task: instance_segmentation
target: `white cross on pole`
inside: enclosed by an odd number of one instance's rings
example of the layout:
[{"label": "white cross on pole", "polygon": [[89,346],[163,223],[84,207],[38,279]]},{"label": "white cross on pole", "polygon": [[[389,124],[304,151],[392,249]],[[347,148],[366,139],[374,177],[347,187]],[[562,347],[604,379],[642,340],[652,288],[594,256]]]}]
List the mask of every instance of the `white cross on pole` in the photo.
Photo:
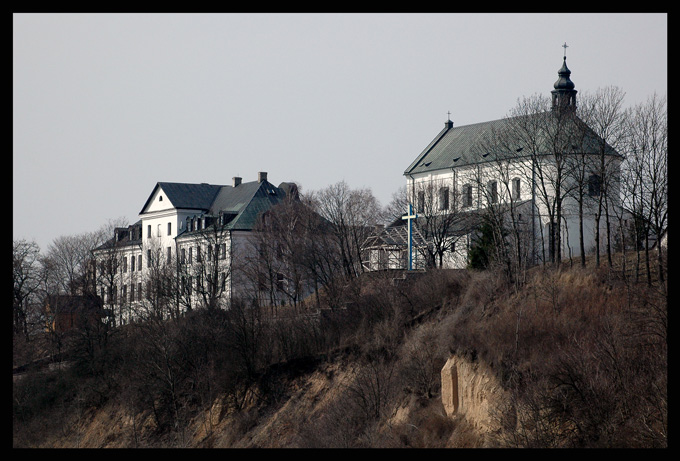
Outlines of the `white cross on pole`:
[{"label": "white cross on pole", "polygon": [[413,205],[409,203],[408,215],[402,217],[403,220],[407,220],[408,224],[408,270],[411,271],[413,263],[412,254],[412,230],[413,220],[417,218],[417,214],[413,212],[412,206]]}]

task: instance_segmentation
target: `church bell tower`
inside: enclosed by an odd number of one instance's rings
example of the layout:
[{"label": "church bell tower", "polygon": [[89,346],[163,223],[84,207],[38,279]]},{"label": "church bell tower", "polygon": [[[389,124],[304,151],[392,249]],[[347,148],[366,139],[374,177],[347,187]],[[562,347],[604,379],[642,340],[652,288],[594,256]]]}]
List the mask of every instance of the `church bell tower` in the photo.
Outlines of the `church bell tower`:
[{"label": "church bell tower", "polygon": [[566,65],[566,50],[567,46],[566,43],[562,46],[565,49],[563,61],[563,65],[558,72],[559,79],[554,83],[554,89],[552,92],[552,110],[561,110],[566,109],[571,110],[575,110],[576,106],[576,92],[574,83],[570,79],[571,72]]}]

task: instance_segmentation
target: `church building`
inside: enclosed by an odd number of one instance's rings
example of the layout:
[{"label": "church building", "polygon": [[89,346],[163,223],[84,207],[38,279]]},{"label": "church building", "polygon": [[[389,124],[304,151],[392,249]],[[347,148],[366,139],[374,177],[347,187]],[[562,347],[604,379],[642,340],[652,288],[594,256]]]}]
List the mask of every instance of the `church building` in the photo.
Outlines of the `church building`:
[{"label": "church building", "polygon": [[[397,219],[367,240],[365,247],[365,267],[371,270],[390,269],[407,269],[410,253],[414,269],[429,267],[467,268],[470,261],[470,248],[479,240],[481,225],[491,219],[507,230],[506,242],[530,264],[564,259],[594,252],[596,238],[604,239],[604,219],[599,220],[600,233],[596,232],[596,216],[602,212],[604,198],[610,210],[620,207],[617,182],[621,156],[579,119],[576,109],[577,93],[568,68],[565,55],[550,97],[543,99],[543,105],[537,104],[537,110],[491,121],[456,127],[451,120],[447,120],[444,127],[404,171],[407,185],[407,199],[416,213],[409,219]],[[512,236],[517,237],[517,245],[508,243]],[[409,221],[412,227],[410,239],[408,235]]]}]

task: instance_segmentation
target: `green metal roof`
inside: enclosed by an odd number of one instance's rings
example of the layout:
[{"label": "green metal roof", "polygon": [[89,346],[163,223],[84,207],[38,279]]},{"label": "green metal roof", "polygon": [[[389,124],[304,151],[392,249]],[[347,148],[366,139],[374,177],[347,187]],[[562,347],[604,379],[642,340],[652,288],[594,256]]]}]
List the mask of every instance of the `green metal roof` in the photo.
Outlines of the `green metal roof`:
[{"label": "green metal roof", "polygon": [[[539,117],[557,122],[559,118],[553,116],[551,111],[527,116],[511,117],[497,120],[455,127],[448,121],[445,126],[413,162],[406,169],[403,175],[410,175],[427,172],[483,163],[500,158],[508,159],[516,155],[524,156],[532,152],[536,155],[547,155],[552,152],[547,135],[537,141],[537,147],[531,148],[523,144],[515,128],[528,119]],[[586,129],[579,135],[578,148],[574,145],[570,146],[572,152],[596,154],[600,152],[601,139],[581,121],[577,119],[579,126]],[[498,152],[489,152],[488,147],[493,144],[494,137],[499,138],[502,133],[510,133],[505,138],[506,148]],[[610,146],[605,144],[606,154],[618,155]]]}]

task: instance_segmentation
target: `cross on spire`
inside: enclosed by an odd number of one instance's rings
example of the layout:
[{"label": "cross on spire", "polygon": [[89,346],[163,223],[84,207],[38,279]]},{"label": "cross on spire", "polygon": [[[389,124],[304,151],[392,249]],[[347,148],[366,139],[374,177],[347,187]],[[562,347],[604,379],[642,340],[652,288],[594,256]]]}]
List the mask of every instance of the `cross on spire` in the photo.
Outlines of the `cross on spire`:
[{"label": "cross on spire", "polygon": [[566,49],[568,48],[568,44],[567,46],[566,41],[562,46],[564,49],[564,56],[566,59]]},{"label": "cross on spire", "polygon": [[447,111],[448,119],[449,120],[450,120],[450,116],[451,112],[449,111]]}]

